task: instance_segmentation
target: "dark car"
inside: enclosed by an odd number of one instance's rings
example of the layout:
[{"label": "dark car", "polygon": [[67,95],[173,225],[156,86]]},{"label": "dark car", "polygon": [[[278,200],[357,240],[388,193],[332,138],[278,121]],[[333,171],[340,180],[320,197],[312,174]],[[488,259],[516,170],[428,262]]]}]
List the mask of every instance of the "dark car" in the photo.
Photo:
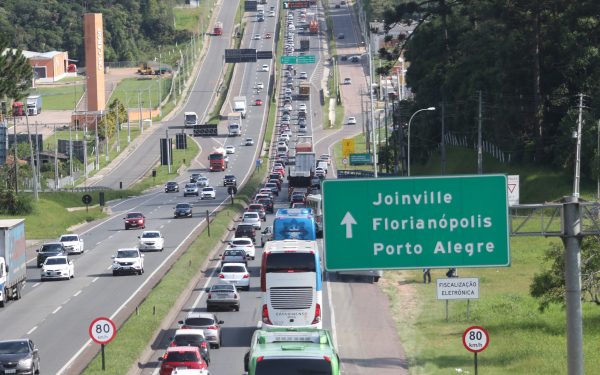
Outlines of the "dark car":
[{"label": "dark car", "polygon": [[173,181],[170,181],[166,183],[165,188],[165,192],[179,192],[179,187],[178,183]]},{"label": "dark car", "polygon": [[18,339],[12,340],[0,341],[0,368],[2,368],[3,374],[37,374],[40,370],[40,359],[38,349],[32,341],[28,339]]},{"label": "dark car", "polygon": [[276,179],[280,181],[281,182],[283,182],[283,176],[279,173],[273,172],[269,174],[269,179]]},{"label": "dark car", "polygon": [[202,357],[208,365],[210,362],[210,345],[206,339],[202,330],[185,329],[187,330],[180,329],[175,331],[175,336],[171,338],[171,342],[169,346],[193,346],[197,347],[200,351]]},{"label": "dark car", "polygon": [[190,183],[194,183],[197,182],[198,178],[200,178],[202,175],[199,173],[193,173],[190,177]]},{"label": "dark car", "polygon": [[276,183],[278,187],[279,190],[281,190],[281,181],[277,179],[270,179],[266,182],[271,183]]},{"label": "dark car", "polygon": [[223,186],[237,186],[237,180],[235,176],[233,175],[225,175],[223,179]]},{"label": "dark car", "polygon": [[269,182],[265,184],[265,188],[270,188],[273,195],[278,196],[279,194],[279,188],[277,184]]},{"label": "dark car", "polygon": [[293,207],[294,203],[305,203],[305,201],[306,197],[304,193],[293,193],[290,200],[290,207]]},{"label": "dark car", "polygon": [[37,250],[37,267],[40,268],[48,257],[55,256],[67,255],[67,251],[61,242],[54,243],[49,243],[43,244],[41,248]]},{"label": "dark car", "polygon": [[252,203],[246,208],[246,212],[256,212],[258,213],[261,220],[266,221],[266,211],[263,204],[259,203]]},{"label": "dark car", "polygon": [[145,217],[142,213],[136,212],[129,212],[124,219],[124,222],[125,230],[127,230],[132,227],[145,229]]},{"label": "dark car", "polygon": [[239,238],[240,237],[244,237],[252,239],[253,242],[255,242],[256,231],[254,225],[250,224],[239,224],[235,232],[235,237]]},{"label": "dark car", "polygon": [[192,209],[192,205],[188,203],[180,203],[175,206],[174,210],[174,216],[175,218],[182,217],[192,217],[193,215]]},{"label": "dark car", "polygon": [[274,212],[274,203],[272,199],[264,198],[260,198],[255,201],[255,203],[260,203],[265,207],[265,211],[268,213],[273,214]]}]

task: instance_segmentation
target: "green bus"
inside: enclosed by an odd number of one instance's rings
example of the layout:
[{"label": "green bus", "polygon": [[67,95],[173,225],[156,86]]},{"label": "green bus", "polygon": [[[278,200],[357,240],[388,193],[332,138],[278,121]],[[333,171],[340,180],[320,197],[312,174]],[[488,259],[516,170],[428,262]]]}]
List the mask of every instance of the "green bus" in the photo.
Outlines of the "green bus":
[{"label": "green bus", "polygon": [[248,375],[334,375],[340,375],[340,362],[329,331],[322,329],[280,329],[258,330],[253,334],[250,351],[246,353],[244,360],[244,369]]}]

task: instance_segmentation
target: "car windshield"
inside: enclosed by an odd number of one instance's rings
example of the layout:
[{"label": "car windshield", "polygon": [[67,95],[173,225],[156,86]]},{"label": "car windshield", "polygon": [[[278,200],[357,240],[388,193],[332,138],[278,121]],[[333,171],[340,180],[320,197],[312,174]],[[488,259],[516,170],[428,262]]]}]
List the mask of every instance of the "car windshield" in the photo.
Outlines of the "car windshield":
[{"label": "car windshield", "polygon": [[174,186],[178,184],[175,182],[168,182],[167,185],[170,186]]},{"label": "car windshield", "polygon": [[177,204],[176,207],[178,209],[188,209],[192,207],[188,204]]},{"label": "car windshield", "polygon": [[256,219],[258,218],[258,214],[255,212],[247,212],[249,213],[245,213],[243,219]]},{"label": "car windshield", "polygon": [[234,289],[233,285],[221,284],[216,284],[218,285],[213,285],[211,289],[212,291],[221,292],[233,292],[234,290]]},{"label": "car windshield", "polygon": [[234,245],[238,245],[242,246],[251,245],[252,243],[252,241],[248,239],[237,239],[239,240],[235,240],[231,241],[231,244]]},{"label": "car windshield", "polygon": [[224,256],[245,256],[245,252],[241,250],[229,250],[224,252]]},{"label": "car windshield", "polygon": [[52,253],[61,252],[63,248],[61,244],[45,244],[47,245],[43,245],[41,249],[41,252],[48,253]]},{"label": "car windshield", "polygon": [[195,188],[198,186],[195,184],[186,184],[186,188]]},{"label": "car windshield", "polygon": [[135,250],[119,250],[117,254],[117,257],[120,258],[133,258],[138,257],[138,252]]},{"label": "car windshield", "polygon": [[174,341],[178,347],[179,346],[198,345],[204,341],[203,337],[199,335],[190,335],[186,334],[184,335],[177,335],[175,336]]},{"label": "car windshield", "polygon": [[203,188],[203,191],[206,192],[212,192],[214,189],[211,187],[206,187],[208,188]]},{"label": "car windshield", "polygon": [[26,353],[29,352],[29,346],[27,341],[7,341],[5,342],[0,342],[0,354]]},{"label": "car windshield", "polygon": [[48,258],[45,263],[47,265],[58,265],[67,264],[67,262],[66,258]]},{"label": "car windshield", "polygon": [[246,270],[244,266],[238,266],[226,265],[222,268],[221,272],[226,273],[239,273],[246,272]]},{"label": "car windshield", "polygon": [[253,204],[249,205],[249,210],[262,210],[263,208],[262,204]]},{"label": "car windshield", "polygon": [[141,236],[144,238],[159,238],[160,236],[161,235],[157,232],[146,232]]},{"label": "car windshield", "polygon": [[187,351],[183,352],[168,352],[167,355],[166,362],[196,362],[199,360],[196,353],[191,351]]},{"label": "car windshield", "polygon": [[143,216],[139,213],[128,213],[127,216],[127,218],[137,218]]},{"label": "car windshield", "polygon": [[214,324],[215,323],[213,319],[211,318],[202,317],[199,317],[195,318],[190,318],[186,319],[185,324],[185,325],[192,326],[209,326]]},{"label": "car windshield", "polygon": [[233,179],[236,177],[232,175],[225,175],[225,177],[223,178],[228,179]]},{"label": "car windshield", "polygon": [[76,241],[78,240],[77,236],[74,236],[70,235],[68,236],[62,236],[60,240],[61,242],[65,242]]}]

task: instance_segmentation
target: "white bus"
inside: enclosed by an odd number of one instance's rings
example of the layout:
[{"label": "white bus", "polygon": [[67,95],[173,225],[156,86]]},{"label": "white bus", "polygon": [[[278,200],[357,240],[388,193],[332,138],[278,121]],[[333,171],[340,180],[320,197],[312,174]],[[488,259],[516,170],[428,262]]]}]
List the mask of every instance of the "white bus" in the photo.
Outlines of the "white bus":
[{"label": "white bus", "polygon": [[322,328],[322,272],[317,242],[306,240],[267,241],[262,255],[261,272],[261,290],[263,291],[262,324],[262,329],[291,327],[298,328]]},{"label": "white bus", "polygon": [[312,209],[312,213],[314,217],[317,228],[317,237],[322,237],[323,231],[323,221],[322,202],[322,198],[321,194],[311,194],[307,196],[305,202],[305,206]]}]

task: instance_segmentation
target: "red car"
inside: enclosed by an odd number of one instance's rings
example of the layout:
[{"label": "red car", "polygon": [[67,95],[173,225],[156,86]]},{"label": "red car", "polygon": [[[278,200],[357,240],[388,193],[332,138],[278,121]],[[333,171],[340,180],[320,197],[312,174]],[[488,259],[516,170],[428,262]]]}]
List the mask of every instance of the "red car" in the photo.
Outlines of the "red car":
[{"label": "red car", "polygon": [[125,230],[128,230],[130,228],[138,228],[145,229],[145,217],[142,213],[136,212],[129,212],[124,219]]},{"label": "red car", "polygon": [[257,106],[262,106],[263,104],[263,100],[261,99],[256,99],[255,104]]},{"label": "red car", "polygon": [[176,346],[168,348],[166,353],[158,359],[161,363],[160,371],[160,375],[171,375],[174,369],[178,368],[199,369],[207,369],[208,367],[201,355],[198,346]]}]

